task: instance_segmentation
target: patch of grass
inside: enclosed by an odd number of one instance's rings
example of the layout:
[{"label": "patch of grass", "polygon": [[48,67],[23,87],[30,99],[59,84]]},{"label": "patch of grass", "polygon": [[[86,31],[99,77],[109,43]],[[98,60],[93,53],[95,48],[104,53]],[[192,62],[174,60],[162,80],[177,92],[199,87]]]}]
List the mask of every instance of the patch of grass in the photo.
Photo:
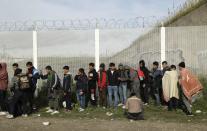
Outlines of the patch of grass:
[{"label": "patch of grass", "polygon": [[[55,118],[74,119],[90,119],[109,120],[127,120],[124,115],[124,113],[123,109],[119,108],[117,110],[111,109],[94,108],[92,107],[87,108],[84,112],[78,112],[78,107],[76,107],[73,111],[69,113],[63,110],[62,109],[60,114],[52,115],[51,115],[48,113],[46,113],[46,109],[44,108],[42,108],[39,112],[41,115],[41,117]],[[170,112],[165,109],[163,108],[165,107],[157,107],[153,105],[149,105],[144,108],[145,111],[144,112],[145,119],[148,121],[157,122],[166,122],[185,123],[203,123],[207,122],[207,113],[202,111],[202,113],[198,114],[196,114],[192,117],[187,116],[181,111],[183,110],[172,111]],[[111,116],[107,116],[106,113],[108,112],[113,113],[113,115]],[[200,111],[200,108],[195,107],[195,109],[199,109]]]},{"label": "patch of grass", "polygon": [[[195,102],[193,105],[193,109],[194,115],[193,117],[186,116],[183,112],[183,111],[179,109],[177,111],[173,111],[169,112],[166,108],[165,110],[164,107],[160,107],[154,106],[152,102],[151,102],[149,106],[145,106],[144,109],[144,116],[147,121],[153,121],[151,122],[160,121],[168,122],[183,123],[206,123],[207,121],[207,77],[203,76],[200,76],[199,78],[204,88],[203,93],[203,97]],[[42,117],[46,117],[50,118],[51,117],[69,119],[92,119],[111,120],[127,120],[124,115],[124,110],[120,108],[116,110],[112,109],[105,109],[97,107],[97,108],[90,107],[88,108],[83,112],[78,112],[78,110],[79,106],[77,104],[71,113],[69,113],[65,112],[63,108],[60,114],[54,115],[53,116],[48,113],[46,113],[46,110],[43,106],[38,113],[40,113]],[[203,111],[199,114],[195,114],[196,110],[200,110]],[[111,116],[107,116],[106,113],[110,112],[114,114]]]}]

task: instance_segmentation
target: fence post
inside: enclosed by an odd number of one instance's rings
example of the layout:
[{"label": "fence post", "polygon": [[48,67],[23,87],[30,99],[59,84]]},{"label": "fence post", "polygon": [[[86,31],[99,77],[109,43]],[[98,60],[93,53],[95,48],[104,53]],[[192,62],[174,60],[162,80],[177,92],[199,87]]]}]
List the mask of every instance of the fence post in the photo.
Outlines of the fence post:
[{"label": "fence post", "polygon": [[95,67],[98,72],[99,68],[99,54],[100,56],[99,51],[99,47],[100,43],[99,38],[99,30],[97,27],[95,30]]},{"label": "fence post", "polygon": [[33,30],[33,64],[35,68],[38,68],[38,63],[37,59],[38,55],[37,42],[37,31],[35,30]]},{"label": "fence post", "polygon": [[[166,41],[165,32],[165,28],[163,25],[161,28],[161,63],[166,60],[166,51],[165,47]],[[161,66],[161,68],[162,68],[162,67]]]}]

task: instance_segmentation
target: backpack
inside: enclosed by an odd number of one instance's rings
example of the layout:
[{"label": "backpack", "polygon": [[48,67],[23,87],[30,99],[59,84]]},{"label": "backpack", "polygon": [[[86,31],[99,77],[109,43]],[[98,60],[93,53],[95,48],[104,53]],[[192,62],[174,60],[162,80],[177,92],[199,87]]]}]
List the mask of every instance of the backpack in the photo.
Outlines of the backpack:
[{"label": "backpack", "polygon": [[29,77],[25,74],[21,74],[19,77],[19,87],[22,91],[23,90],[30,88]]}]

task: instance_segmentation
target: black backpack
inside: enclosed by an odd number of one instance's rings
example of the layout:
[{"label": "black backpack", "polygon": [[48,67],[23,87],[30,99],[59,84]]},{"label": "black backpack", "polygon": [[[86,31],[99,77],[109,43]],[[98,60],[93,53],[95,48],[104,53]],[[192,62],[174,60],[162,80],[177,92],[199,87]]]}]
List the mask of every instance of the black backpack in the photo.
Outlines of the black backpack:
[{"label": "black backpack", "polygon": [[20,74],[19,77],[19,88],[22,90],[29,89],[30,87],[30,83],[28,75],[24,74]]}]

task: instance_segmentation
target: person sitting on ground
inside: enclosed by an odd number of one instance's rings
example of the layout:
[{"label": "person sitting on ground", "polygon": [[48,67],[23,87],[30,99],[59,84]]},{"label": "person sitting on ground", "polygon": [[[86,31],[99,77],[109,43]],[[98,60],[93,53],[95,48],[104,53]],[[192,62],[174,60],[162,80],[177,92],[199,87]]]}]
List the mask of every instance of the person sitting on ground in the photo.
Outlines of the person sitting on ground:
[{"label": "person sitting on ground", "polygon": [[125,104],[126,109],[125,113],[128,119],[135,120],[144,120],[143,111],[143,104],[140,98],[136,97],[136,93],[131,93],[130,98],[127,99],[126,106]]}]

